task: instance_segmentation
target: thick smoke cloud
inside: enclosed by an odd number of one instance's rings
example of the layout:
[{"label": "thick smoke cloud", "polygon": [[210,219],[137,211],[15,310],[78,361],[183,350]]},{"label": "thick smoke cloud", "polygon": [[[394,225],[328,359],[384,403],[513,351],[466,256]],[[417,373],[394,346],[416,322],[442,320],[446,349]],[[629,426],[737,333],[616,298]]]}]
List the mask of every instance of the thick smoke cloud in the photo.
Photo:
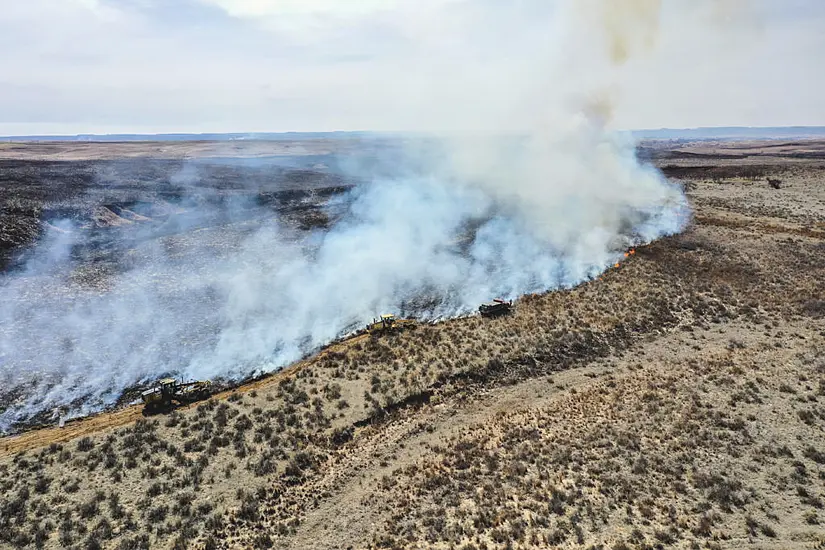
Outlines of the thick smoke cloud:
[{"label": "thick smoke cloud", "polygon": [[[82,233],[69,227],[53,231],[22,275],[8,276],[2,283],[1,323],[10,328],[0,334],[0,381],[7,387],[23,387],[15,404],[0,414],[0,431],[35,413],[66,405],[75,414],[89,412],[114,401],[125,387],[170,373],[196,378],[216,377],[235,378],[283,367],[323,344],[362,325],[378,313],[393,312],[434,319],[471,313],[481,301],[572,286],[597,275],[614,263],[626,248],[682,229],[688,213],[684,196],[651,168],[638,164],[632,143],[605,131],[615,81],[627,60],[654,46],[658,1],[625,0],[629,12],[614,13],[617,2],[562,3],[548,24],[548,36],[524,40],[526,65],[516,61],[510,78],[485,91],[475,86],[485,78],[456,66],[455,78],[432,84],[448,91],[425,94],[419,103],[410,98],[407,107],[455,131],[432,140],[408,139],[403,161],[371,174],[351,168],[363,183],[330,207],[344,213],[330,230],[300,234],[274,219],[250,235],[234,253],[215,258],[207,244],[181,258],[158,245],[126,273],[113,277],[110,292],[84,294],[69,301],[57,294],[37,295],[38,280],[60,272],[73,241]],[[423,51],[455,44],[440,70],[491,47],[489,35],[477,44],[477,30],[446,24],[438,26],[447,35],[428,36]],[[181,173],[197,191],[198,170]],[[534,45],[547,55],[537,58]]]}]

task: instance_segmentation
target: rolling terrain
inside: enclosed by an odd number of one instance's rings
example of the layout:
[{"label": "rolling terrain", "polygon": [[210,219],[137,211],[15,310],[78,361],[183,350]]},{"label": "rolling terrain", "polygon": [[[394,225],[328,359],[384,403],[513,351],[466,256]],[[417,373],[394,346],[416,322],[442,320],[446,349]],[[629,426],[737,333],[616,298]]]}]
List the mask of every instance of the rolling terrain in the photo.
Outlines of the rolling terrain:
[{"label": "rolling terrain", "polygon": [[638,152],[685,189],[695,213],[687,231],[631,251],[619,266],[573,289],[520,298],[512,315],[489,320],[474,316],[427,324],[381,337],[362,336],[341,341],[281,372],[165,415],[144,417],[136,406],[0,439],[0,545],[11,548],[449,548],[472,549],[558,547],[583,548],[822,548],[825,543],[825,165],[821,141],[795,143],[645,143]]}]

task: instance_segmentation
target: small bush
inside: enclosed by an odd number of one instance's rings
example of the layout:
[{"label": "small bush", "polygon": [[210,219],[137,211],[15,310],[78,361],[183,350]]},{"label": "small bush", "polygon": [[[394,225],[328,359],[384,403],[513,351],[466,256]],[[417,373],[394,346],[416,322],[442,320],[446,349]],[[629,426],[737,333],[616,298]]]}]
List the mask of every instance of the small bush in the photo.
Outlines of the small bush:
[{"label": "small bush", "polygon": [[164,521],[168,513],[168,507],[165,505],[157,505],[149,510],[147,514],[147,519],[152,523],[159,523]]},{"label": "small bush", "polygon": [[88,519],[94,517],[97,513],[99,508],[98,505],[98,500],[93,498],[93,499],[82,504],[79,511],[81,518]]},{"label": "small bush", "polygon": [[248,522],[254,522],[258,520],[260,516],[259,511],[259,502],[254,498],[249,498],[243,502],[239,511],[238,512],[238,518]]},{"label": "small bush", "polygon": [[263,533],[256,536],[254,540],[254,547],[260,549],[267,549],[272,548],[273,544],[272,538],[266,533]]},{"label": "small bush", "polygon": [[824,453],[809,445],[803,452],[803,456],[808,459],[813,461],[820,465],[825,464],[825,453]]},{"label": "small bush", "polygon": [[44,494],[48,492],[51,481],[51,479],[45,476],[39,476],[36,481],[34,487],[35,492],[39,494]]}]

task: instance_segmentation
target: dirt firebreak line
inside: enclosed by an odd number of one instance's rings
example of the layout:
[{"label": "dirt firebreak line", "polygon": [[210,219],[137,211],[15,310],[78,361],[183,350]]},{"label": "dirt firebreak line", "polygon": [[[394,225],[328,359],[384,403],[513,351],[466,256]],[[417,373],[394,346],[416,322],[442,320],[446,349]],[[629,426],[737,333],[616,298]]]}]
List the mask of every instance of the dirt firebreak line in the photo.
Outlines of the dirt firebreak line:
[{"label": "dirt firebreak line", "polygon": [[[77,438],[120,427],[134,423],[143,417],[143,404],[138,404],[69,421],[62,427],[51,427],[39,428],[20,434],[0,438],[0,457],[8,456],[58,443],[63,443]],[[224,400],[235,393],[245,393],[270,386],[314,364],[329,353],[336,352],[362,341],[370,335],[360,334],[329,346],[312,357],[293,364],[263,378],[214,394],[211,399]],[[197,406],[198,402],[178,407],[182,410]]]}]

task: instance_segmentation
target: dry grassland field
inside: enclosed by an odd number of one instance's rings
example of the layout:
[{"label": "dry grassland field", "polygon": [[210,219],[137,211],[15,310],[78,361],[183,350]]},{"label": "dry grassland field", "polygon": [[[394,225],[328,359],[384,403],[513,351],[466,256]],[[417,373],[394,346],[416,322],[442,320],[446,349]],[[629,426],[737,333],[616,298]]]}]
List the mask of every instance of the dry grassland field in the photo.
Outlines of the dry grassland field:
[{"label": "dry grassland field", "polygon": [[[685,188],[695,215],[685,232],[636,249],[620,267],[574,289],[520,298],[511,315],[492,319],[470,316],[375,337],[364,334],[335,344],[280,373],[166,414],[144,417],[137,405],[0,439],[0,546],[7,548],[308,548],[426,548],[466,550],[545,548],[629,549],[634,548],[825,548],[825,142],[643,142],[638,154]],[[23,146],[2,145],[3,162],[21,162]]]}]

